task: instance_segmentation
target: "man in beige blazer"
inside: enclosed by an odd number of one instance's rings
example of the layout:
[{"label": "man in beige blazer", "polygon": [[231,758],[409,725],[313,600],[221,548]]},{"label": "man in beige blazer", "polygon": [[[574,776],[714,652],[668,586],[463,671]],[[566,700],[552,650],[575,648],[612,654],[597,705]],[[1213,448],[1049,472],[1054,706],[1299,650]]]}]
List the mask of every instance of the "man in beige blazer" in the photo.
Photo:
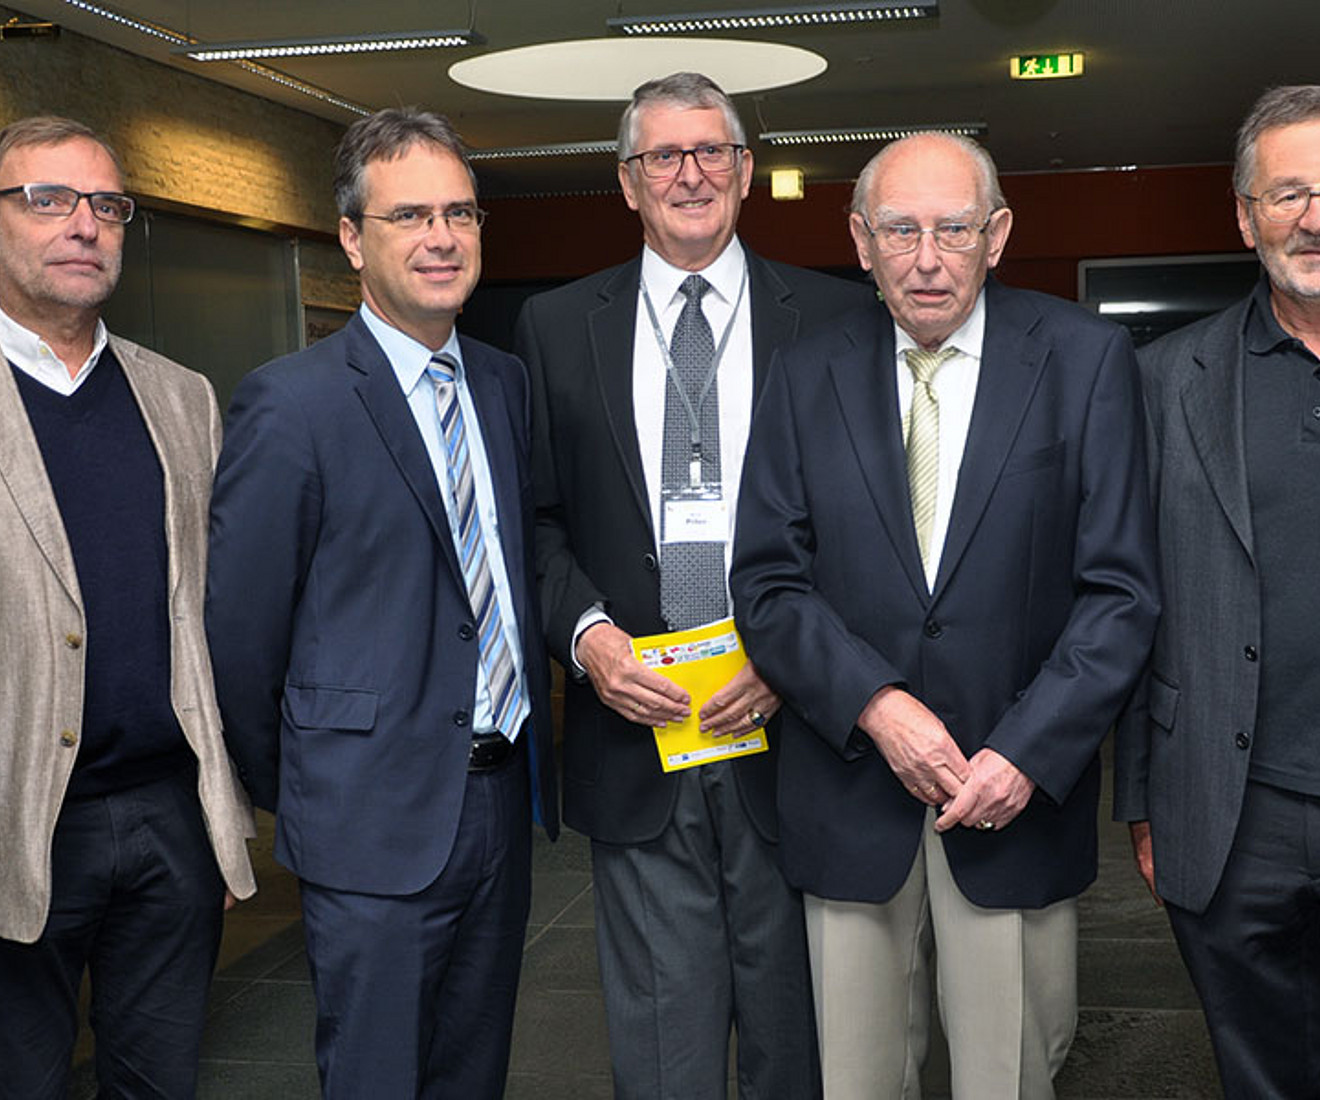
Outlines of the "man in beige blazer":
[{"label": "man in beige blazer", "polygon": [[0,367],[0,1068],[0,1097],[31,1099],[66,1096],[82,974],[90,967],[100,1095],[192,1097],[206,1000],[226,903],[255,892],[244,840],[253,833],[250,807],[223,748],[203,625],[207,511],[221,423],[212,390],[203,378],[105,331],[99,312],[118,280],[125,225],[134,212],[115,153],[81,123],[33,117],[0,129],[0,348],[8,361]]}]

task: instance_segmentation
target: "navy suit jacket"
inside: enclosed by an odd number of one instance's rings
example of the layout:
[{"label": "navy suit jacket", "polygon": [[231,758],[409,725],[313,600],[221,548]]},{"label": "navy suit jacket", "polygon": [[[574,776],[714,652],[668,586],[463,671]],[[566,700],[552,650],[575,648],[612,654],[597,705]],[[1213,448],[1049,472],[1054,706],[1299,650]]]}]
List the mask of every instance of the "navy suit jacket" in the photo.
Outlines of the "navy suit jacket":
[{"label": "navy suit jacket", "polygon": [[[364,323],[356,315],[344,330],[302,352],[271,362],[243,379],[230,406],[212,505],[207,621],[226,740],[255,804],[277,811],[276,855],[299,876],[330,888],[381,894],[408,894],[426,887],[445,866],[457,828],[465,790],[478,653],[474,622],[433,468],[394,371]],[[462,352],[495,484],[501,541],[522,637],[533,718],[522,734],[530,741],[534,795],[549,833],[557,830],[548,675],[533,585],[527,382],[519,360],[465,337]]]},{"label": "navy suit jacket", "polygon": [[[534,477],[537,511],[537,559],[542,603],[551,653],[571,670],[570,642],[579,617],[594,604],[602,605],[620,628],[637,637],[663,632],[657,552],[636,430],[632,388],[632,365],[641,258],[529,299],[518,321],[514,346],[529,367],[534,395]],[[565,686],[564,811],[566,823],[598,840],[635,845],[654,839],[668,826],[678,791],[678,774],[662,772],[651,730],[628,721],[600,702],[590,682],[569,677]],[[874,297],[869,287],[763,259],[746,250],[752,334],[754,399],[760,393],[774,349],[810,326]],[[773,723],[769,735],[771,751],[736,760],[734,770],[744,808],[760,834],[775,840],[775,760],[779,736]]]},{"label": "navy suit jacket", "polygon": [[964,895],[979,906],[1037,908],[1079,893],[1095,876],[1100,742],[1127,697],[1147,654],[1158,611],[1156,561],[1148,506],[1137,371],[1128,335],[1076,306],[989,280],[986,289],[987,320],[978,388],[935,590],[926,589],[911,513],[895,376],[894,331],[887,309],[873,304],[788,349],[777,359],[753,424],[742,485],[732,584],[738,621],[752,658],[786,699],[780,766],[781,851],[790,882],[819,897],[886,902],[903,885],[917,849],[927,808],[905,790],[854,722],[875,690],[902,684],[938,714],[967,757],[987,745],[1015,763],[1038,787],[1024,811],[1002,831],[983,833],[959,827],[944,836],[951,869]]}]

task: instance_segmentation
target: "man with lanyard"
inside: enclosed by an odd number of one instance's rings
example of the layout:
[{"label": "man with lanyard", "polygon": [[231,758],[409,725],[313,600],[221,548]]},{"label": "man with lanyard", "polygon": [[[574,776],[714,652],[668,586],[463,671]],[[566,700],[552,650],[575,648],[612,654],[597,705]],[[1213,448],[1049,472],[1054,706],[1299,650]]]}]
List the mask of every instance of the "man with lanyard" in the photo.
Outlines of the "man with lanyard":
[{"label": "man with lanyard", "polygon": [[[738,485],[754,401],[774,348],[806,327],[869,297],[866,288],[760,259],[742,247],[734,232],[753,169],[742,126],[727,96],[705,76],[683,72],[639,87],[620,121],[619,178],[627,204],[640,214],[646,245],[640,258],[529,300],[517,325],[516,348],[532,372],[538,570],[550,649],[566,668],[564,751],[565,821],[592,838],[598,947],[617,1096],[724,1097],[730,1028],[737,1029],[740,1091],[745,1095],[803,1098],[819,1092],[800,898],[778,871],[775,798],[776,728],[769,728],[769,752],[665,774],[650,729],[690,715],[689,695],[633,658],[631,638],[708,624],[730,614],[726,577]],[[699,709],[702,729],[719,738],[764,727],[780,703],[749,663]]]}]

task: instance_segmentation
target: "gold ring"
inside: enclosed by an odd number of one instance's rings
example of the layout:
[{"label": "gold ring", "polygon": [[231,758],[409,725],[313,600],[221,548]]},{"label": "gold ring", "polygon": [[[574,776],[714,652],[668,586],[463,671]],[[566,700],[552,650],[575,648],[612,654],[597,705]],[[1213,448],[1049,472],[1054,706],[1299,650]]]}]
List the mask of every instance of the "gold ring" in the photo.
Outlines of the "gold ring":
[{"label": "gold ring", "polygon": [[748,711],[747,717],[749,721],[754,728],[761,728],[766,724],[767,719],[759,710],[753,709]]},{"label": "gold ring", "polygon": [[988,819],[982,819],[976,823],[976,828],[981,831],[992,831],[995,827],[994,823]]}]

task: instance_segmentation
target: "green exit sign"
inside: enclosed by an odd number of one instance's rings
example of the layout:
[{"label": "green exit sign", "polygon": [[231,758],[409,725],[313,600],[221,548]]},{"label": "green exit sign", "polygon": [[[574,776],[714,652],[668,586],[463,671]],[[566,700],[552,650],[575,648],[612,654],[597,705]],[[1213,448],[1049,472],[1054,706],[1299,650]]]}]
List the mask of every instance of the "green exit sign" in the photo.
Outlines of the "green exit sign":
[{"label": "green exit sign", "polygon": [[1043,54],[1017,56],[1010,58],[1010,76],[1014,79],[1052,79],[1082,76],[1084,69],[1084,56],[1080,51],[1071,53]]}]

